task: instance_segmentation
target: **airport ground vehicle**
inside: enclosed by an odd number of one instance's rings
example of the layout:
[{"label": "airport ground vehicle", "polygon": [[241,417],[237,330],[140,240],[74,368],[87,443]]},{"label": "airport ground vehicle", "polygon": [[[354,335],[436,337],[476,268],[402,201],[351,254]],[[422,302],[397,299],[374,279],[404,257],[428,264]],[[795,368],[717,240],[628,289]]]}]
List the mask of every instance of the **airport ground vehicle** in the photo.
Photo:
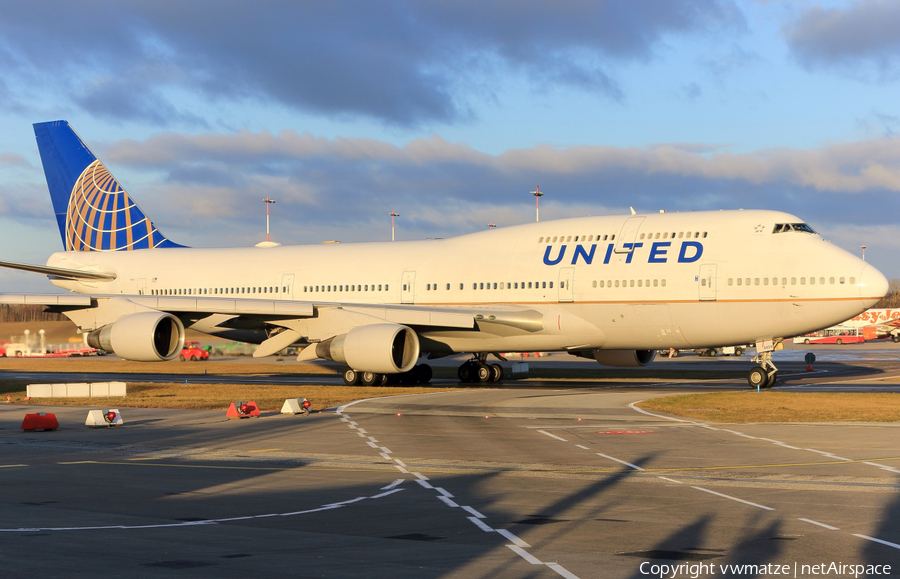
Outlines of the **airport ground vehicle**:
[{"label": "airport ground vehicle", "polygon": [[209,357],[209,352],[205,349],[201,348],[199,341],[186,341],[179,357],[182,362],[187,360],[194,361],[206,361]]},{"label": "airport ground vehicle", "polygon": [[793,338],[793,343],[814,344],[836,344],[838,345],[856,343],[861,343],[876,338],[874,328],[860,328],[844,326],[835,326]]}]

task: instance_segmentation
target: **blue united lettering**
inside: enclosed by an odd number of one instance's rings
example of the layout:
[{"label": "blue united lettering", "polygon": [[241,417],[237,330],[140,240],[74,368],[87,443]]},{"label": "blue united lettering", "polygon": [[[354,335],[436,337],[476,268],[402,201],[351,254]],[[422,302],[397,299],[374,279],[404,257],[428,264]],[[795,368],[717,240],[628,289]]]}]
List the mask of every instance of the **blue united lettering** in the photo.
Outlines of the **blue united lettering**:
[{"label": "blue united lettering", "polygon": [[[683,241],[678,250],[677,263],[692,263],[697,261],[702,257],[704,249],[702,243],[694,241]],[[647,253],[646,263],[669,263],[670,250],[674,251],[671,241],[652,242]],[[597,244],[592,244],[587,248],[579,243],[574,248],[570,263],[576,266],[580,261],[587,265],[592,265],[596,252]],[[560,264],[566,258],[568,246],[563,244],[555,252],[552,245],[547,245],[543,257],[543,264],[550,266]],[[622,246],[630,250],[625,256],[625,264],[631,264],[638,253],[639,249],[643,248],[644,243],[639,242],[635,243],[626,243]],[[605,266],[610,263],[614,250],[614,244],[608,244],[604,253],[602,262]],[[638,257],[638,262],[643,258]]]}]

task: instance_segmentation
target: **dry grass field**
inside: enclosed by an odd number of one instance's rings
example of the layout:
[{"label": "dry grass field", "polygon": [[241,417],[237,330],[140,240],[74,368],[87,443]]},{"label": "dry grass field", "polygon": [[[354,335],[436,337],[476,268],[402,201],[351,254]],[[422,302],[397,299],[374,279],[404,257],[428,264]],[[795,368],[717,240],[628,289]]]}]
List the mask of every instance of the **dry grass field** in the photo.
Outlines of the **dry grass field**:
[{"label": "dry grass field", "polygon": [[891,422],[900,420],[900,393],[810,393],[745,391],[682,395],[651,399],[642,402],[637,406],[649,410],[658,410],[680,416],[717,422],[736,423],[780,422]]}]

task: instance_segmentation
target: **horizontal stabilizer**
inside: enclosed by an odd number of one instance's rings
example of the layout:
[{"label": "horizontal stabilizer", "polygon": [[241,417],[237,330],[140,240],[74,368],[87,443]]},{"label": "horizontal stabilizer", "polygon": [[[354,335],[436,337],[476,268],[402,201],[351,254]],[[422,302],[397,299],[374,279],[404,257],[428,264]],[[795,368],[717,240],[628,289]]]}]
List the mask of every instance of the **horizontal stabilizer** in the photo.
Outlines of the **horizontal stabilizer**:
[{"label": "horizontal stabilizer", "polygon": [[79,280],[111,281],[116,279],[116,274],[112,273],[54,267],[10,262],[0,261],[0,267],[45,274],[49,276]]}]

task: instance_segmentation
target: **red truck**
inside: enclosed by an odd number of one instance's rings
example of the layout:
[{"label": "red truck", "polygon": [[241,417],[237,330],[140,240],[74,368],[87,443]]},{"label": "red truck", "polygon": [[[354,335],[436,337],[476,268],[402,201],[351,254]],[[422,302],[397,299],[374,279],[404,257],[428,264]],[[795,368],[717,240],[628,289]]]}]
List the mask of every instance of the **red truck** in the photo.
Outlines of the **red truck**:
[{"label": "red truck", "polygon": [[181,361],[191,360],[189,361],[206,361],[209,356],[209,352],[206,350],[201,348],[199,342],[195,341],[186,341],[179,357]]}]

